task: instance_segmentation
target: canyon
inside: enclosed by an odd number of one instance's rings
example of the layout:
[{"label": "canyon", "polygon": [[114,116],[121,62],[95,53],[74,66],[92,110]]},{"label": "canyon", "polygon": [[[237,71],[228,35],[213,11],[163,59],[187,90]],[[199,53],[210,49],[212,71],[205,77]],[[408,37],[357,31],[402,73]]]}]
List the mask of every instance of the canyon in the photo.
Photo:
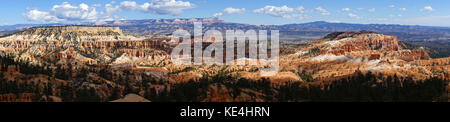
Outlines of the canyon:
[{"label": "canyon", "polygon": [[[136,36],[125,34],[119,27],[89,26],[50,26],[46,27],[34,27],[0,38],[0,54],[3,58],[1,70],[4,81],[22,83],[37,87],[35,92],[46,95],[22,94],[18,95],[4,94],[0,100],[11,101],[19,96],[17,101],[28,101],[35,98],[42,101],[66,101],[72,99],[93,100],[89,98],[95,97],[97,101],[110,101],[122,98],[139,98],[139,101],[155,101],[153,100],[145,100],[138,96],[147,96],[165,94],[169,94],[172,88],[178,88],[180,84],[199,83],[206,78],[213,82],[201,88],[202,94],[206,94],[197,101],[210,102],[230,102],[234,101],[247,102],[264,102],[267,95],[257,90],[246,88],[234,88],[228,83],[214,78],[223,77],[239,80],[262,81],[275,90],[286,85],[294,83],[323,84],[340,78],[351,77],[357,72],[371,72],[385,77],[390,76],[408,77],[417,80],[423,80],[433,76],[450,81],[450,57],[432,59],[427,52],[420,48],[414,48],[392,36],[370,31],[344,32],[331,33],[320,39],[304,45],[283,45],[280,51],[280,70],[277,75],[262,77],[258,72],[265,66],[251,65],[232,65],[228,66],[216,65],[177,65],[173,64],[169,55],[172,49],[180,43],[171,40],[170,36],[151,37],[143,36]],[[179,23],[188,23],[192,21],[173,21]],[[67,91],[61,87],[73,89],[73,91]],[[86,96],[76,96],[80,94],[87,95],[86,99],[82,99]],[[189,87],[198,88],[194,85]],[[35,69],[42,72],[33,71]],[[204,46],[208,45],[207,41]]]}]

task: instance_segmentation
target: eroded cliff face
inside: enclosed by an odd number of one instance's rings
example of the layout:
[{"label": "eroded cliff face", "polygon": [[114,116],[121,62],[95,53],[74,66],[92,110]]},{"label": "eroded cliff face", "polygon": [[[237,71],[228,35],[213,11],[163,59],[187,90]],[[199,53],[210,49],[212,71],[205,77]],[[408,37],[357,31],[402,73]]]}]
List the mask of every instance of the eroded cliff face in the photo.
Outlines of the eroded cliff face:
[{"label": "eroded cliff face", "polygon": [[[14,55],[16,60],[26,61],[36,65],[44,66],[48,65],[56,67],[55,64],[68,68],[71,66],[78,69],[86,67],[86,65],[109,65],[113,68],[118,69],[148,69],[148,67],[158,67],[151,70],[170,72],[166,80],[175,82],[186,82],[190,80],[201,78],[205,74],[215,74],[222,70],[236,72],[235,75],[243,78],[255,80],[261,79],[258,71],[263,66],[228,66],[224,68],[220,66],[181,66],[173,65],[170,59],[169,53],[172,49],[171,45],[177,45],[171,41],[163,40],[150,40],[126,35],[117,27],[73,26],[62,26],[60,27],[43,27],[31,28],[23,31],[0,39],[0,49],[4,55]],[[359,32],[338,32],[330,34],[319,40],[315,41],[309,45],[293,48],[291,52],[296,52],[281,55],[280,60],[281,71],[276,77],[263,77],[269,79],[278,85],[288,81],[293,81],[304,82],[305,78],[301,78],[302,74],[312,75],[316,79],[349,75],[357,70],[380,72],[423,78],[430,75],[443,76],[448,76],[448,71],[446,59],[431,59],[425,50],[410,50],[407,45],[400,41],[396,37],[368,31],[361,31]],[[434,67],[441,67],[436,68],[416,62],[426,61],[431,62],[436,61],[442,63],[433,63]]]},{"label": "eroded cliff face", "polygon": [[[3,77],[9,81],[13,81],[21,83],[35,82],[56,84],[57,83],[76,85],[76,88],[83,88],[94,89],[101,99],[108,99],[112,92],[110,88],[122,88],[124,87],[116,84],[125,78],[131,83],[142,82],[143,77],[149,77],[161,79],[167,78],[167,71],[160,68],[137,69],[138,66],[148,66],[161,67],[167,64],[168,53],[164,50],[170,50],[170,47],[164,39],[153,40],[127,35],[122,32],[118,27],[77,26],[53,26],[51,27],[40,27],[30,28],[20,32],[4,37],[0,38],[0,54],[3,58],[8,57],[12,58],[14,62],[18,62],[35,67],[39,67],[39,70],[45,71],[48,74],[26,74],[18,68],[13,68],[17,70],[8,70]],[[60,93],[60,91],[53,91],[54,95]],[[104,75],[108,71],[108,76]]]},{"label": "eroded cliff face", "polygon": [[[447,58],[435,59],[431,59],[427,52],[421,49],[415,50],[409,49],[406,44],[400,41],[394,36],[385,35],[368,31],[361,31],[359,32],[345,32],[341,33],[337,32],[328,35],[322,39],[315,41],[307,46],[297,48],[296,53],[293,53],[282,56],[282,67],[286,70],[297,72],[310,72],[316,79],[326,78],[330,78],[349,75],[358,70],[364,71],[379,72],[385,74],[392,75],[396,74],[402,76],[410,76],[418,79],[422,79],[431,76],[447,76],[449,71]],[[438,68],[431,68],[432,66],[422,64],[416,62],[442,62],[440,63],[434,63],[434,67],[440,67]]]},{"label": "eroded cliff face", "polygon": [[48,27],[36,27],[30,28],[25,30],[0,39],[2,41],[19,41],[35,43],[63,42],[69,42],[74,43],[74,42],[105,41],[125,41],[140,40],[142,39],[131,36],[123,34],[122,30],[117,27],[107,27],[85,26],[52,26]]},{"label": "eroded cliff face", "polygon": [[[162,39],[153,40],[125,35],[118,27],[95,27],[65,26],[63,27],[50,27],[32,28],[0,39],[0,55],[13,57],[15,61],[27,62],[29,64],[42,67],[47,70],[63,72],[68,75],[69,79],[56,78],[51,75],[40,74],[36,75],[26,75],[15,70],[9,69],[5,76],[9,80],[16,80],[20,82],[34,81],[51,82],[63,84],[74,83],[80,88],[92,88],[104,99],[112,95],[111,86],[118,88],[121,94],[125,89],[123,84],[143,84],[152,88],[157,88],[156,94],[168,89],[171,85],[193,81],[210,76],[225,74],[237,79],[247,79],[251,81],[266,79],[270,82],[270,86],[276,88],[294,82],[306,82],[323,81],[341,78],[353,75],[357,71],[365,72],[369,71],[387,75],[410,76],[416,79],[422,79],[433,76],[449,79],[450,63],[450,58],[431,59],[425,50],[412,50],[394,36],[385,35],[368,31],[337,33],[333,33],[308,45],[289,47],[290,52],[280,54],[280,71],[276,76],[266,77],[261,77],[259,71],[265,66],[239,65],[231,65],[227,66],[217,65],[197,65],[193,66],[183,65],[174,65],[169,54],[176,42]],[[203,101],[225,102],[230,101],[262,101],[263,94],[257,91],[246,89],[232,97],[228,95],[232,90],[219,83],[208,86],[208,96]],[[258,96],[253,99],[250,94]],[[131,89],[144,90],[137,88],[127,88]],[[85,73],[87,69],[90,73]],[[11,99],[7,97],[3,99]]]},{"label": "eroded cliff face", "polygon": [[3,51],[4,55],[12,55],[16,56],[16,60],[22,60],[32,62],[39,65],[45,65],[47,61],[74,60],[72,61],[91,65],[94,64],[108,64],[115,61],[115,59],[125,54],[130,57],[145,58],[153,58],[167,54],[159,50],[169,49],[165,42],[162,40],[149,40],[124,34],[120,28],[116,27],[79,26],[53,26],[49,27],[38,27],[30,28],[20,32],[1,38],[0,39],[0,50]]}]

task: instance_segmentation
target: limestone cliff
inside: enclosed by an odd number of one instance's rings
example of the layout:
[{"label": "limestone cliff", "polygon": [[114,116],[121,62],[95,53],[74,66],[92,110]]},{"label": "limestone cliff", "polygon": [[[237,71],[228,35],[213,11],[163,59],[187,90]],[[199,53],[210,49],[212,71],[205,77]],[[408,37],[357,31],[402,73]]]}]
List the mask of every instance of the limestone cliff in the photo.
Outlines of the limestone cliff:
[{"label": "limestone cliff", "polygon": [[[410,76],[415,78],[422,79],[431,76],[448,76],[448,63],[446,59],[431,59],[429,55],[425,50],[419,49],[416,50],[409,47],[404,43],[398,40],[397,37],[369,31],[360,31],[358,32],[340,32],[332,33],[319,40],[315,41],[307,46],[300,47],[293,53],[282,56],[281,66],[284,70],[291,71],[295,73],[300,72],[306,72],[310,74],[316,79],[331,78],[342,76],[350,75],[357,70],[377,72],[384,74],[392,75],[396,74],[402,76]],[[442,60],[446,63],[434,63],[434,66],[426,65],[418,62],[442,62]],[[442,67],[440,68],[431,68],[433,67]]]},{"label": "limestone cliff", "polygon": [[41,42],[75,42],[96,41],[127,41],[140,40],[140,39],[129,35],[125,35],[119,27],[112,27],[90,26],[50,26],[48,27],[33,27],[13,34],[0,39],[0,41],[18,41]]},{"label": "limestone cliff", "polygon": [[16,56],[16,60],[21,60],[31,62],[34,64],[42,65],[47,64],[52,65],[50,62],[57,61],[63,64],[65,62],[78,62],[82,64],[107,64],[113,62],[124,53],[130,58],[136,57],[137,58],[152,59],[164,54],[161,50],[168,49],[163,40],[149,40],[144,38],[125,35],[119,27],[87,26],[50,26],[48,27],[33,27],[2,38],[0,38],[0,52],[6,54]]}]

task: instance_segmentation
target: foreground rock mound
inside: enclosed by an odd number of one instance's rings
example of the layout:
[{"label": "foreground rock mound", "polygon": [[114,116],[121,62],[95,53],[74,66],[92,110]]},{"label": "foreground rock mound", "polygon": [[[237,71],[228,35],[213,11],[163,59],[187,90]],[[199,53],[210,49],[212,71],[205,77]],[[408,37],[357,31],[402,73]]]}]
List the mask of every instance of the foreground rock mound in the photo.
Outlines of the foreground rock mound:
[{"label": "foreground rock mound", "polygon": [[150,101],[138,95],[134,94],[129,94],[124,97],[124,98],[112,101],[110,102],[150,102]]}]

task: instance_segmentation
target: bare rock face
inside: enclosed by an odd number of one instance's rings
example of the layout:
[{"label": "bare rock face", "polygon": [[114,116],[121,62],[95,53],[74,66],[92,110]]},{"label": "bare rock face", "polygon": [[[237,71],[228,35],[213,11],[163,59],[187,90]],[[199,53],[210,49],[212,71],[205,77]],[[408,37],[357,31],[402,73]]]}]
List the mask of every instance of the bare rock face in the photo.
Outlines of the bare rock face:
[{"label": "bare rock face", "polygon": [[150,102],[150,101],[138,95],[134,94],[129,94],[124,97],[124,98],[112,101],[110,102]]},{"label": "bare rock face", "polygon": [[37,42],[72,42],[93,41],[120,41],[139,40],[139,38],[123,34],[122,30],[117,27],[107,27],[85,26],[51,26],[49,27],[33,27],[6,37],[1,39],[0,40],[11,41],[27,41],[36,43]]},{"label": "bare rock face", "polygon": [[409,51],[405,51],[401,52],[401,54],[399,58],[403,60],[408,61],[420,60],[424,59],[422,60],[430,59],[430,57],[426,51],[422,50],[407,50]]},{"label": "bare rock face", "polygon": [[[255,81],[264,79],[270,82],[271,87],[277,87],[295,82],[311,82],[319,80],[335,79],[353,75],[357,71],[366,72],[370,71],[388,75],[411,76],[417,79],[422,79],[431,76],[437,76],[449,79],[450,58],[431,59],[425,50],[411,50],[396,37],[368,31],[352,32],[341,32],[333,33],[308,45],[290,47],[289,52],[280,54],[280,70],[276,76],[266,77],[260,76],[259,70],[265,66],[239,65],[232,65],[228,66],[214,65],[210,66],[206,65],[186,66],[175,65],[171,62],[169,54],[173,46],[179,43],[162,39],[158,40],[153,40],[125,35],[118,27],[70,26],[60,26],[56,27],[43,27],[31,28],[6,37],[0,38],[0,56],[11,56],[16,60],[25,61],[31,64],[40,66],[52,70],[65,71],[74,78],[64,80],[52,78],[43,74],[35,75],[29,75],[21,74],[19,69],[13,66],[9,67],[5,76],[6,80],[37,81],[50,81],[60,83],[75,82],[85,80],[80,86],[93,89],[104,100],[113,92],[107,88],[124,82],[129,83],[138,83],[148,80],[153,83],[148,86],[157,88],[156,93],[162,92],[171,85],[198,79],[208,76],[213,76],[225,72],[237,79],[243,78],[251,81]],[[241,93],[228,94],[234,91],[218,83],[208,87],[208,97],[202,101],[219,102],[244,101],[261,102],[264,95],[257,91],[249,89],[242,89]],[[130,94],[116,102],[141,101],[148,101],[136,95]],[[17,96],[7,95],[0,95],[0,101],[10,101],[15,100]],[[85,75],[79,75],[85,68],[94,72],[111,71],[106,73],[89,73]],[[180,20],[166,23],[182,23],[209,20]],[[26,102],[31,95],[22,97]],[[123,87],[118,90],[123,92]]]},{"label": "bare rock face", "polygon": [[387,51],[397,51],[401,49],[398,42],[397,37],[380,34],[374,32],[366,31],[362,31],[360,32],[354,32],[338,33],[334,33],[327,36],[323,39],[322,39],[312,43],[314,44],[318,44],[325,43],[330,48],[329,52],[334,54],[341,55],[345,53],[345,52],[362,51],[372,50]]},{"label": "bare rock face", "polygon": [[[281,56],[282,58],[281,67],[288,70],[295,71],[310,72],[314,78],[319,79],[325,78],[330,78],[350,75],[357,70],[365,71],[378,72],[383,74],[392,75],[396,74],[400,76],[411,76],[415,78],[422,79],[431,76],[439,76],[446,77],[448,74],[445,68],[449,67],[447,61],[442,59],[431,59],[427,52],[421,49],[413,50],[404,43],[400,41],[396,37],[368,31],[361,31],[357,32],[338,32],[327,35],[323,39],[317,40],[307,46],[301,47],[297,49],[298,53]],[[432,67],[430,64],[419,63],[417,62],[435,62]],[[446,62],[447,64],[438,62]],[[440,68],[432,68],[434,67],[442,67]]]},{"label": "bare rock face", "polygon": [[406,45],[402,42],[398,41],[397,37],[393,36],[385,35],[374,32],[368,31],[361,31],[359,32],[337,32],[330,34],[319,40],[313,42],[310,47],[309,52],[314,54],[323,55],[333,55],[338,56],[342,55],[359,56],[363,54],[369,57],[369,60],[379,59],[383,58],[400,59],[407,61],[411,61],[430,58],[426,51],[422,50],[409,50]]},{"label": "bare rock face", "polygon": [[97,64],[107,64],[113,62],[124,53],[131,57],[152,59],[160,55],[165,55],[164,50],[166,49],[170,49],[164,41],[160,40],[149,40],[124,34],[119,27],[82,26],[51,26],[49,27],[35,27],[1,38],[0,39],[0,50],[9,55],[13,55],[17,56],[17,60],[23,60],[33,62],[36,64],[42,65],[47,61],[57,61],[68,60],[62,62],[77,62],[90,65]]}]

